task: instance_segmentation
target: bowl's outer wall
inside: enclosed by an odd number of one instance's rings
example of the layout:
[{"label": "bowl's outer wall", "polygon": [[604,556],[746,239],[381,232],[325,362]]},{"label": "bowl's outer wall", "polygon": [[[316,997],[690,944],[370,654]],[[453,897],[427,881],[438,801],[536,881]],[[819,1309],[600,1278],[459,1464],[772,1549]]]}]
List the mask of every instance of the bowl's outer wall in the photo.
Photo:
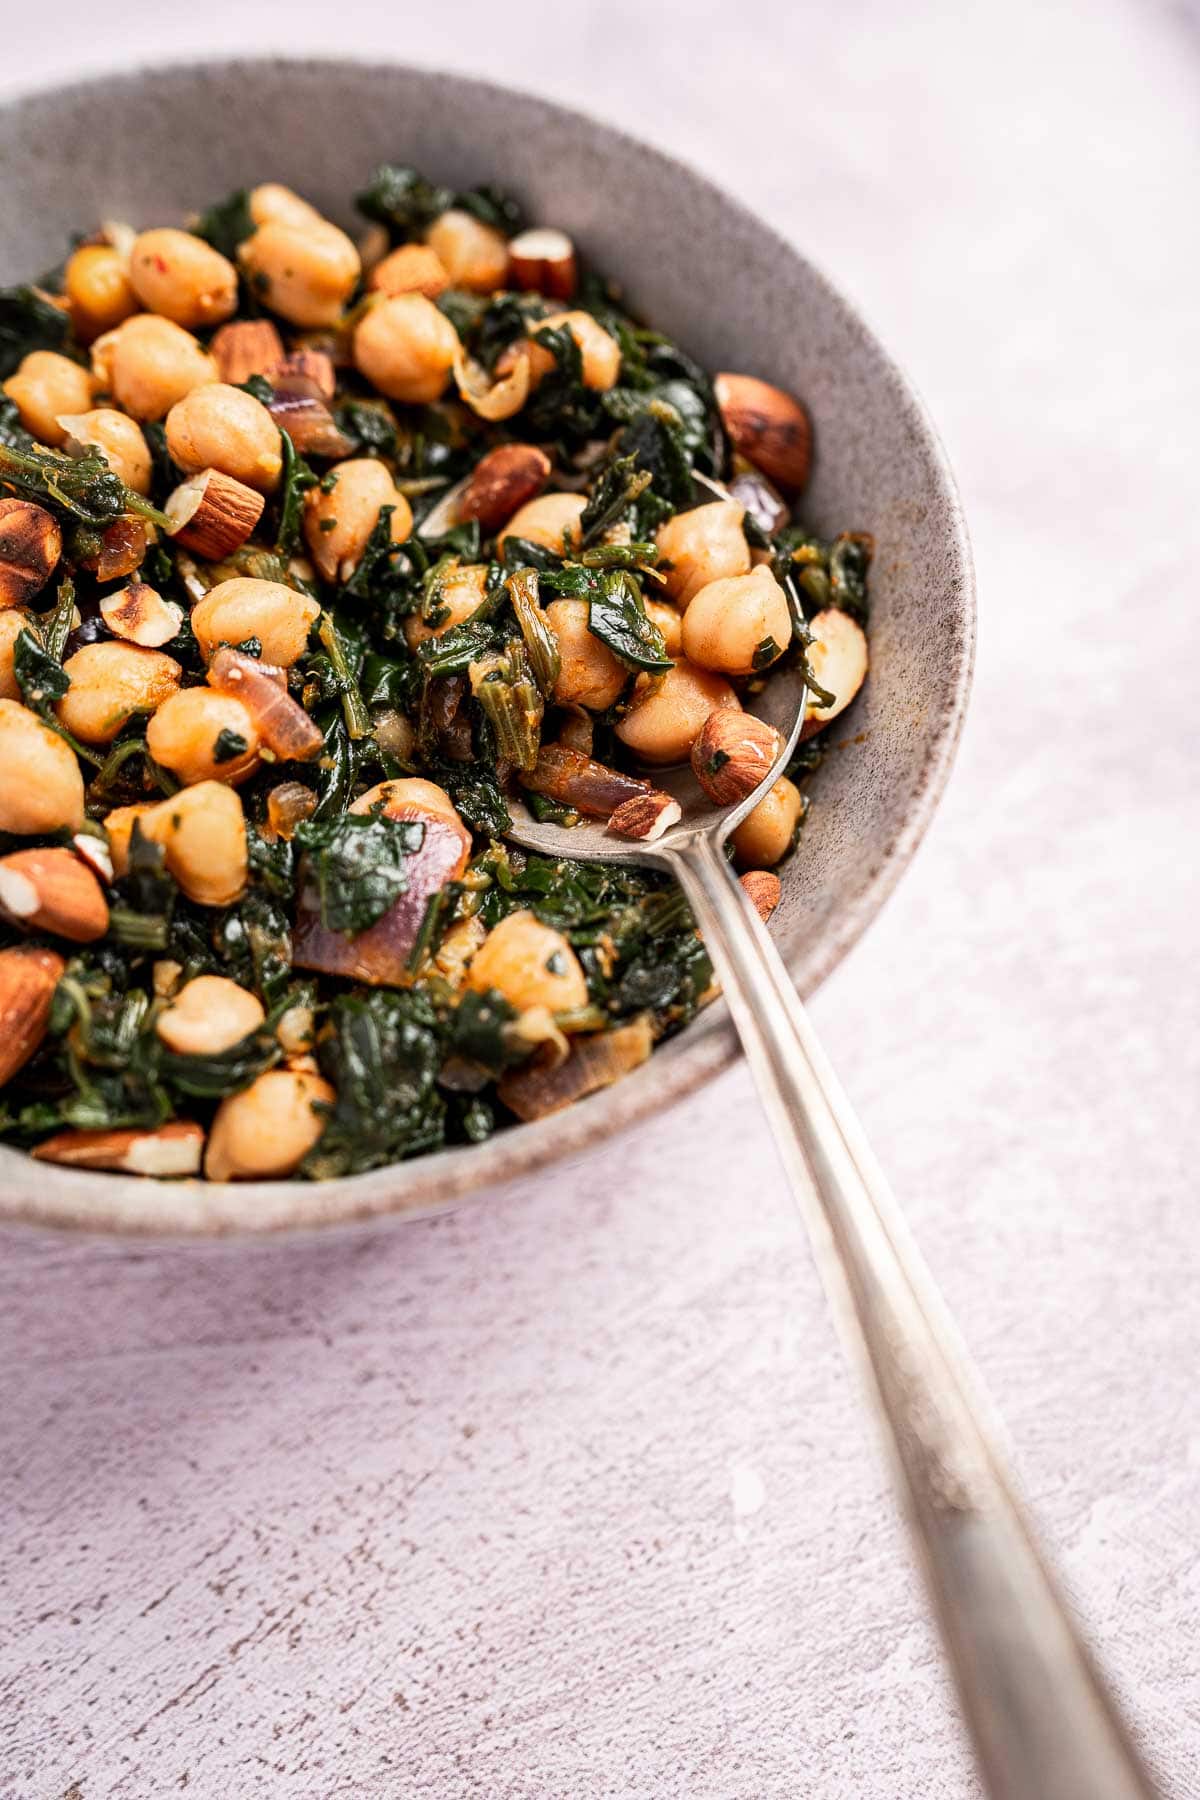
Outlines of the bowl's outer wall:
[{"label": "bowl's outer wall", "polygon": [[[813,784],[814,805],[773,926],[801,991],[809,992],[839,959],[887,894],[925,827],[949,769],[969,685],[975,623],[969,548],[951,476],[918,402],[859,318],[810,265],[746,212],[685,167],[594,121],[504,89],[429,72],[341,63],[252,61],[153,70],[29,97],[0,112],[0,282],[15,282],[59,263],[71,232],[111,217],[142,225],[176,222],[234,188],[268,178],[286,181],[352,228],[351,196],[381,160],[410,162],[451,185],[495,180],[516,193],[532,218],[568,228],[587,257],[621,281],[630,304],[711,367],[755,372],[803,395],[815,422],[818,459],[804,514],[816,530],[869,529],[877,543],[872,579],[871,676],[859,700],[830,733],[834,746]],[[734,1048],[722,1007],[662,1048],[642,1072],[560,1117],[500,1134],[488,1144],[332,1184],[171,1185],[35,1167],[12,1151],[1,1151],[0,1216],[107,1230],[185,1231],[276,1230],[395,1212],[424,1212],[484,1183],[504,1179],[611,1132],[715,1073]]]}]

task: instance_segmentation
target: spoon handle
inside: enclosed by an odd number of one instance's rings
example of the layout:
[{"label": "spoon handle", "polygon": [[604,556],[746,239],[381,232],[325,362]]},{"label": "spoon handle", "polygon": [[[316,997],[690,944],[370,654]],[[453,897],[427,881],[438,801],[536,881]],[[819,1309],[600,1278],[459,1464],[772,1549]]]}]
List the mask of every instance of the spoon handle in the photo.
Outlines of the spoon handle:
[{"label": "spoon handle", "polygon": [[985,1420],[987,1410],[959,1340],[774,945],[710,835],[696,835],[662,852],[693,908],[727,998],[846,1345],[862,1364],[890,1447],[905,1507],[987,1790],[994,1800],[1147,1800],[1155,1791],[1043,1561]]}]

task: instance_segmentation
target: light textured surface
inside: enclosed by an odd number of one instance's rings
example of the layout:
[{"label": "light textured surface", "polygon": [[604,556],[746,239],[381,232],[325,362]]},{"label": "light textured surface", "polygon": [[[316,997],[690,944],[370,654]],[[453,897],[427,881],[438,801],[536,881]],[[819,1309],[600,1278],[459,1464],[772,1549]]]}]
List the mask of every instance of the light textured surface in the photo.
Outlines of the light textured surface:
[{"label": "light textured surface", "polygon": [[[351,1243],[171,1253],[9,1243],[4,1249],[0,1793],[4,1796],[431,1796],[968,1799],[975,1791],[890,1506],[741,1070],[665,1118],[545,1179],[438,1223]],[[476,6],[407,23],[386,50],[524,81],[658,138],[743,195],[843,280],[923,387],[957,465],[975,534],[983,612],[979,683],[959,770],[927,845],[884,917],[815,1003],[818,1020],[1012,1431],[1028,1490],[1173,1795],[1200,1795],[1196,1222],[1195,846],[1196,284],[1200,37],[1192,14],[1163,6],[842,8],[742,23],[724,8],[552,7],[534,0],[516,31]],[[371,48],[379,13],[347,3],[337,45],[316,7],[238,9],[219,0],[195,20],[155,21],[155,53],[233,47]],[[0,78],[10,87],[145,50],[133,9],[113,6],[100,39],[30,31]]]}]

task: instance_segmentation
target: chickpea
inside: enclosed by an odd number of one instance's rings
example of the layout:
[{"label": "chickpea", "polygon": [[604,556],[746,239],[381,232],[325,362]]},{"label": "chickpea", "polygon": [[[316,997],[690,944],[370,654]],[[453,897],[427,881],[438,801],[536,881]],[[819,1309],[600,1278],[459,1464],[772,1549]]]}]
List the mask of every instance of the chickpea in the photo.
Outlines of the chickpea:
[{"label": "chickpea", "polygon": [[411,243],[400,246],[383,257],[372,269],[368,284],[371,289],[391,295],[415,292],[433,300],[450,285],[450,278],[435,251],[427,245]]},{"label": "chickpea", "polygon": [[105,407],[77,414],[60,414],[57,422],[65,434],[65,441],[73,441],[83,447],[99,449],[104,455],[110,467],[133,492],[146,497],[150,492],[153,468],[151,455],[140,427],[132,418],[112,408]]},{"label": "chickpea", "polygon": [[274,1034],[287,1056],[304,1055],[312,1050],[315,1039],[315,1016],[313,1008],[300,1002],[288,1007],[278,1020]]},{"label": "chickpea", "polygon": [[781,860],[792,844],[803,810],[803,798],[796,786],[786,777],[781,777],[731,834],[736,863],[743,870],[758,870],[771,868]]},{"label": "chickpea", "polygon": [[298,327],[313,328],[336,324],[361,275],[359,252],[349,237],[334,225],[318,216],[308,219],[269,217],[238,250],[239,260],[253,290],[271,310]]},{"label": "chickpea", "polygon": [[508,268],[508,244],[502,234],[463,210],[452,208],[445,212],[429,226],[425,234],[425,242],[436,254],[443,266],[453,287],[488,294],[503,286]]},{"label": "chickpea", "polygon": [[192,629],[207,661],[222,644],[237,646],[254,637],[260,641],[262,662],[288,668],[305,652],[309,631],[321,611],[317,602],[307,595],[281,583],[249,577],[237,577],[217,584],[194,608],[191,615]]},{"label": "chickpea", "polygon": [[540,922],[532,911],[522,910],[510,914],[494,927],[472,960],[467,976],[467,986],[475,992],[498,991],[519,1011],[543,1005],[552,1012],[570,1010],[587,1005],[588,995],[584,972],[568,940],[560,932]]},{"label": "chickpea", "polygon": [[57,421],[60,414],[84,411],[91,405],[95,382],[88,369],[66,357],[51,351],[32,351],[24,357],[15,372],[3,384],[3,392],[16,404],[22,425],[39,443],[56,448],[64,444],[66,433]]},{"label": "chickpea", "polygon": [[114,808],[106,816],[103,822],[114,873],[118,880],[128,874],[130,846],[134,824],[141,821],[144,836],[146,833],[145,820],[157,810],[155,804],[146,802]]},{"label": "chickpea", "polygon": [[164,652],[108,640],[82,646],[62,665],[71,685],[56,707],[57,716],[68,731],[88,745],[102,745],[111,742],[135,713],[153,711],[178,688],[181,677],[180,665]]},{"label": "chickpea", "polygon": [[156,1033],[169,1050],[182,1055],[218,1055],[240,1042],[263,1023],[265,1011],[257,996],[231,979],[219,976],[203,975],[186,982],[155,1022]]},{"label": "chickpea", "polygon": [[673,566],[664,570],[667,592],[683,611],[698,591],[712,580],[745,574],[751,567],[751,551],[743,532],[744,507],[734,500],[712,502],[675,516],[661,527],[655,537],[660,552]]},{"label": "chickpea", "polygon": [[[621,354],[619,343],[588,313],[583,311],[571,311],[552,315],[539,322],[534,330],[567,328],[581,353],[583,383],[588,389],[606,392],[616,384],[620,372]],[[554,365],[553,353],[534,341],[532,347],[532,374],[535,382],[541,379]]]},{"label": "chickpea", "polygon": [[306,1070],[272,1069],[259,1076],[248,1088],[221,1101],[207,1140],[204,1168],[207,1178],[214,1181],[281,1178],[292,1175],[323,1134],[326,1120],[321,1108],[332,1107],[337,1098],[333,1087],[317,1074]]},{"label": "chickpea", "polygon": [[[239,698],[204,687],[190,687],[169,696],[156,711],[147,726],[147,746],[154,761],[168,769],[185,787],[209,779],[236,785],[253,773],[259,762],[259,734],[251,714]],[[241,741],[245,748],[219,760],[217,755],[222,731]]]},{"label": "chickpea", "polygon": [[502,557],[506,539],[510,536],[531,541],[562,555],[565,545],[573,550],[579,546],[581,535],[579,521],[586,504],[585,496],[565,493],[553,493],[542,495],[526,503],[510,518],[497,540],[497,554]]},{"label": "chickpea", "polygon": [[640,678],[630,708],[616,728],[616,734],[644,763],[668,765],[685,761],[709,714],[719,707],[739,708],[740,703],[728,681],[683,659],[660,678]]},{"label": "chickpea", "polygon": [[138,310],[138,304],[123,256],[112,244],[83,245],[72,253],[65,266],[64,281],[75,337],[82,342],[87,342],[112,329]]},{"label": "chickpea", "polygon": [[23,695],[14,675],[14,653],[16,640],[23,629],[28,629],[35,640],[41,641],[36,620],[17,606],[0,608],[0,698],[20,702]]},{"label": "chickpea", "polygon": [[660,601],[646,599],[645,610],[652,623],[657,626],[663,638],[667,655],[676,659],[682,654],[682,621],[679,613],[672,607]]},{"label": "chickpea", "polygon": [[213,468],[261,492],[269,493],[277,486],[282,466],[282,441],[280,432],[263,403],[241,389],[218,381],[197,388],[176,403],[166,417],[166,441],[171,457],[186,474]]},{"label": "chickpea", "polygon": [[231,317],[238,307],[237,271],[231,262],[203,239],[177,228],[156,228],[141,233],[133,242],[128,274],[135,293],[146,310],[188,328],[211,327]]},{"label": "chickpea", "polygon": [[248,865],[244,815],[241,800],[233,789],[217,781],[205,781],[186,788],[142,814],[140,822],[143,833],[164,848],[167,867],[186,896],[198,904],[222,907],[232,904],[245,889]]},{"label": "chickpea", "polygon": [[554,700],[562,705],[580,705],[594,712],[603,712],[616,701],[628,681],[629,669],[588,629],[589,605],[586,600],[566,598],[553,601],[545,610],[546,621],[557,639],[561,667],[554,689]]},{"label": "chickpea", "polygon": [[326,582],[347,581],[356,570],[384,505],[392,507],[390,534],[392,543],[403,543],[412,531],[412,513],[407,499],[398,491],[386,466],[376,458],[356,458],[336,464],[321,484],[309,491],[305,498],[304,533],[317,570]]},{"label": "chickpea", "polygon": [[84,821],[84,785],[77,760],[67,743],[18,701],[0,698],[0,831],[21,835],[44,835],[63,829],[78,830]]},{"label": "chickpea", "polygon": [[260,226],[270,223],[283,223],[295,226],[302,226],[326,222],[318,210],[287,186],[279,183],[263,183],[251,190],[249,197],[249,213],[255,225]]},{"label": "chickpea", "polygon": [[[140,422],[162,419],[176,403],[197,386],[219,379],[215,361],[191,334],[170,320],[150,313],[138,313],[96,341],[92,347],[92,369],[103,386],[111,392],[119,407]],[[83,408],[59,407],[58,411],[75,411]]]},{"label": "chickpea", "polygon": [[454,326],[431,301],[417,292],[382,298],[368,309],[354,331],[353,352],[356,367],[388,398],[420,405],[438,400],[446,388],[460,344]]},{"label": "chickpea", "polygon": [[769,569],[762,565],[746,575],[720,578],[704,585],[694,597],[683,618],[682,635],[685,656],[701,667],[742,676],[766,668],[781,655],[791,640],[792,624],[786,595]]},{"label": "chickpea", "polygon": [[419,613],[411,614],[404,622],[405,637],[410,649],[415,651],[421,643],[469,620],[485,599],[488,568],[487,564],[457,565],[445,573],[437,589],[433,612],[446,614],[435,624],[427,623]]}]

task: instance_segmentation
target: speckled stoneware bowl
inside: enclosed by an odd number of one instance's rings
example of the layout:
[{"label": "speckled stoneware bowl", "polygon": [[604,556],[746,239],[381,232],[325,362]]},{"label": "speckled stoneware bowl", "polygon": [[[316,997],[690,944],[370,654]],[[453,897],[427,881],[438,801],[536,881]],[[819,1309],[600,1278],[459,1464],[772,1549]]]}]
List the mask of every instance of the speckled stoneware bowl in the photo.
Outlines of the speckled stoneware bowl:
[{"label": "speckled stoneware bowl", "polygon": [[[834,730],[839,746],[813,781],[814,808],[798,855],[788,864],[774,928],[802,994],[813,990],[853,943],[889,893],[927,826],[948,774],[969,690],[975,629],[968,539],[952,477],[918,399],[855,312],[796,251],[685,166],[588,118],[500,87],[418,70],[341,62],[252,60],[193,65],[99,80],[27,97],[0,112],[0,283],[11,283],[58,261],[71,231],[106,216],[141,224],[172,223],[237,186],[268,178],[286,181],[353,230],[349,198],[380,160],[409,162],[452,186],[492,180],[516,192],[534,220],[566,227],[590,259],[622,281],[632,305],[711,367],[755,372],[803,396],[815,420],[818,454],[805,515],[819,532],[861,527],[874,533],[870,681]],[[50,1168],[0,1148],[0,1219],[103,1232],[202,1235],[273,1232],[389,1216],[419,1216],[614,1134],[714,1076],[737,1052],[724,1007],[714,1006],[622,1084],[545,1121],[504,1131],[488,1142],[331,1183],[172,1184]]]}]

